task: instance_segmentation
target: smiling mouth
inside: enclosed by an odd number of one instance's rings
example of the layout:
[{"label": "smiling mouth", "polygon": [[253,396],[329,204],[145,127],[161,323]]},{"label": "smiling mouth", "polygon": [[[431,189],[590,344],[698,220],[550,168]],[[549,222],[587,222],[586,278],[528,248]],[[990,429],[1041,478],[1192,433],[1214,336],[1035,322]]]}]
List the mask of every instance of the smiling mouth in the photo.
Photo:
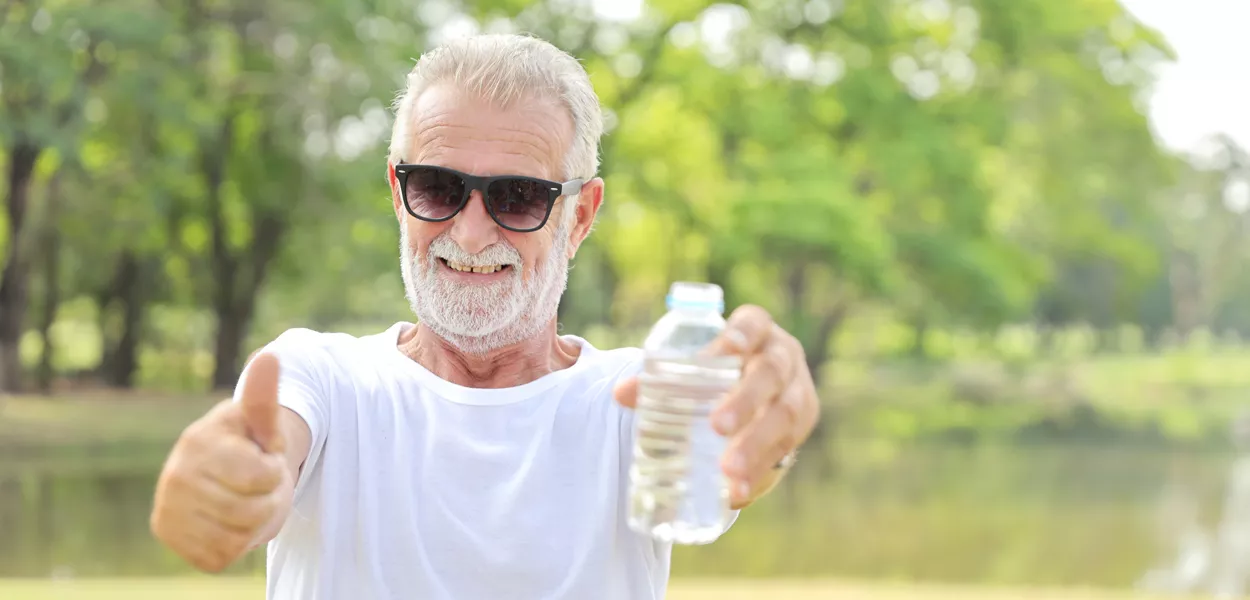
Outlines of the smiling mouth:
[{"label": "smiling mouth", "polygon": [[438,258],[439,262],[448,268],[455,271],[466,273],[489,274],[496,273],[508,269],[512,265],[497,265],[477,266],[467,265],[442,258]]}]

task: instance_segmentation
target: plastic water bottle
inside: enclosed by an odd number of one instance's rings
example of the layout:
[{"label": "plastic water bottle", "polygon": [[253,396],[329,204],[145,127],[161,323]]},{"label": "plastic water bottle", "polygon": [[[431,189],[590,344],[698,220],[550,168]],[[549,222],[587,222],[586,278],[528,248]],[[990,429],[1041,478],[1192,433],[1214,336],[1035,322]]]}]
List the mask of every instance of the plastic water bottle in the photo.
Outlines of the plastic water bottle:
[{"label": "plastic water bottle", "polygon": [[711,284],[677,282],[670,289],[667,312],[652,329],[644,344],[644,363],[636,409],[628,518],[631,529],[659,540],[681,544],[707,544],[718,538],[724,531],[731,515],[728,482],[720,465],[728,440],[712,428],[708,414],[740,378],[740,359],[732,356],[712,356],[703,351],[725,328],[722,288]]}]

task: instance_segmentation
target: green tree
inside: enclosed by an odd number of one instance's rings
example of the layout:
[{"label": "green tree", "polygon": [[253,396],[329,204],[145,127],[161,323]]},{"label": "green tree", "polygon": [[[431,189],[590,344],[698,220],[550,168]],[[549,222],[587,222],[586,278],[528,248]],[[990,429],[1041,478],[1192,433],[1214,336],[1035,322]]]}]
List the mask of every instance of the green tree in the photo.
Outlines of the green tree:
[{"label": "green tree", "polygon": [[5,238],[4,269],[0,279],[0,390],[11,391],[21,388],[21,369],[17,346],[24,329],[29,290],[30,270],[28,217],[41,157],[74,156],[78,139],[97,107],[90,103],[100,87],[106,83],[117,55],[133,47],[150,47],[159,31],[148,2],[136,0],[110,3],[107,7],[87,2],[8,2],[0,10],[0,63],[5,78],[0,93],[0,135],[8,165],[4,201],[6,208],[7,234]]}]

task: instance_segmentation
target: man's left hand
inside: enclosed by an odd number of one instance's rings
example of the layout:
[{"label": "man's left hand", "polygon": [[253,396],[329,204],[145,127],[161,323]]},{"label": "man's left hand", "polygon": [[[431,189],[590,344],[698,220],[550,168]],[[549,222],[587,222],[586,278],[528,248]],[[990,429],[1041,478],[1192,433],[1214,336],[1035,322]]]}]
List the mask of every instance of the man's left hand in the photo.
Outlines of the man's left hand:
[{"label": "man's left hand", "polygon": [[[807,439],[819,419],[819,401],[802,346],[794,337],[775,324],[768,312],[757,306],[747,305],[739,308],[730,316],[726,329],[711,349],[720,354],[738,355],[742,360],[742,378],[711,414],[712,425],[730,440],[722,460],[722,469],[730,480],[731,504],[735,509],[745,507],[770,490],[778,481],[780,473],[776,466]],[[637,377],[620,382],[615,391],[616,400],[626,407],[635,408],[638,391]]]}]

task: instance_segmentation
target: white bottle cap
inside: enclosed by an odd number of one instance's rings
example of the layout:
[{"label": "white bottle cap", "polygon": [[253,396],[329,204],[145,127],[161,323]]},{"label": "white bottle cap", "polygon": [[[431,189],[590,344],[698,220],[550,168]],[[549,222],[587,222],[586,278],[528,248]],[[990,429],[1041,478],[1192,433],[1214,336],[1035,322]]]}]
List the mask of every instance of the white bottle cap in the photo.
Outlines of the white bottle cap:
[{"label": "white bottle cap", "polygon": [[724,311],[723,291],[720,286],[708,283],[682,282],[674,282],[671,287],[667,300],[667,305],[670,310],[679,309],[708,310],[714,310],[719,313]]}]

